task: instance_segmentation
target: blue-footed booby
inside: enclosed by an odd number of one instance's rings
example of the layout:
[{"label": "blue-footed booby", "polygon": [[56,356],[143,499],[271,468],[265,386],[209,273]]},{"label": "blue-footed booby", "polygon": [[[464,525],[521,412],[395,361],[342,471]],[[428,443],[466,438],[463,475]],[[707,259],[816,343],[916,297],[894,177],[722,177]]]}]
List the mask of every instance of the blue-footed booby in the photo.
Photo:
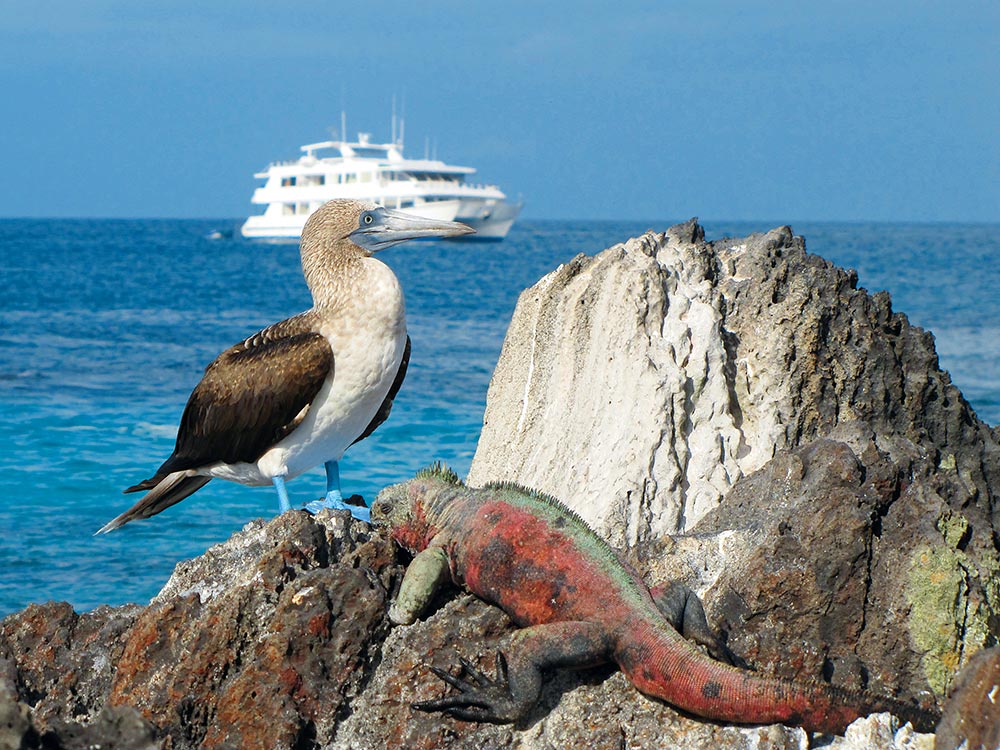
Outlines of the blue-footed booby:
[{"label": "blue-footed booby", "polygon": [[326,499],[305,506],[315,513],[322,507],[349,508],[355,516],[368,521],[368,509],[344,504],[340,490],[338,463],[348,446],[370,435],[386,419],[406,373],[410,350],[401,286],[390,268],[372,256],[375,252],[411,239],[464,235],[473,231],[464,224],[420,218],[365,202],[334,200],[323,205],[307,220],[301,236],[301,266],[314,303],[310,310],[269,326],[223,352],[208,368],[189,398],[181,419],[173,453],[152,476],[124,491],[149,491],[139,502],[97,531],[104,534],[130,521],[153,516],[197,491],[215,477],[253,486],[275,485],[282,513],[290,508],[285,482],[324,462],[328,474]]}]

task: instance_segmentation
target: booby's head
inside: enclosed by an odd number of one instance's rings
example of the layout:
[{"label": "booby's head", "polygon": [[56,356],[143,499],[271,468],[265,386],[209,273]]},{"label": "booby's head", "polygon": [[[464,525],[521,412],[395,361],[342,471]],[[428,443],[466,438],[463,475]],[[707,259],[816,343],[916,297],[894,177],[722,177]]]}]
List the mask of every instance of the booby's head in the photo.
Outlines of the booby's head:
[{"label": "booby's head", "polygon": [[371,202],[338,199],[327,202],[313,213],[306,222],[302,234],[302,247],[304,252],[308,246],[319,246],[346,241],[370,255],[381,250],[412,239],[452,237],[473,233],[473,229],[462,223],[425,218],[400,211],[388,209]]}]

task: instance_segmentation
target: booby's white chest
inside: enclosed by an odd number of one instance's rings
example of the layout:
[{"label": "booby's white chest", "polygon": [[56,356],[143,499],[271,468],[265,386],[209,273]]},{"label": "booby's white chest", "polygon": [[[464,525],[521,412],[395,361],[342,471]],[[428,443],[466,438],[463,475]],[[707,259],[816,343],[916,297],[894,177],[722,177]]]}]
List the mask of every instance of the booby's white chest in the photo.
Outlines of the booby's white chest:
[{"label": "booby's white chest", "polygon": [[405,351],[406,334],[404,301],[399,282],[388,267],[373,258],[368,258],[366,272],[348,291],[347,296],[328,312],[320,311],[319,332],[329,341],[333,354],[333,367],[300,425],[261,457],[255,464],[214,467],[213,475],[236,480],[246,484],[268,484],[273,476],[280,475],[290,479],[326,461],[340,459],[344,452],[365,430],[382,404],[397,374]]},{"label": "booby's white chest", "polygon": [[262,470],[268,471],[267,461],[280,457],[269,455],[278,452],[290,478],[330,459],[339,460],[345,450],[364,431],[382,404],[396,376],[404,353],[406,337],[404,301],[398,280],[388,267],[375,259],[367,259],[371,266],[364,284],[355,297],[340,308],[339,314],[324,320],[319,332],[330,342],[334,359],[333,368],[302,424],[259,461]]}]

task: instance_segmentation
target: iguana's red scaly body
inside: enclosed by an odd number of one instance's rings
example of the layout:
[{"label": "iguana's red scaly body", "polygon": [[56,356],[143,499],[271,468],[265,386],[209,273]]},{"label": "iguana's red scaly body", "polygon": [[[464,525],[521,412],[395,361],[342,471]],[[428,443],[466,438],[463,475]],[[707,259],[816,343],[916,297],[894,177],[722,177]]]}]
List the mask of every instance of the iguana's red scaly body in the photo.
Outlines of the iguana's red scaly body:
[{"label": "iguana's red scaly body", "polygon": [[513,722],[523,717],[537,701],[543,668],[615,662],[639,690],[698,716],[734,723],[786,723],[817,731],[841,733],[852,720],[872,712],[893,711],[927,729],[929,717],[909,705],[871,695],[847,693],[823,684],[801,684],[757,674],[711,659],[683,637],[667,621],[638,575],[573,513],[554,500],[517,487],[465,488],[450,472],[437,468],[420,473],[416,479],[384,490],[372,507],[373,522],[388,526],[394,539],[416,554],[390,616],[397,623],[411,623],[430,600],[435,588],[448,577],[478,596],[503,608],[522,629],[513,634],[505,651],[508,664],[498,657],[499,680],[492,681],[463,662],[472,679],[466,682],[434,670],[461,693],[415,706],[427,710],[445,710],[464,719]]}]

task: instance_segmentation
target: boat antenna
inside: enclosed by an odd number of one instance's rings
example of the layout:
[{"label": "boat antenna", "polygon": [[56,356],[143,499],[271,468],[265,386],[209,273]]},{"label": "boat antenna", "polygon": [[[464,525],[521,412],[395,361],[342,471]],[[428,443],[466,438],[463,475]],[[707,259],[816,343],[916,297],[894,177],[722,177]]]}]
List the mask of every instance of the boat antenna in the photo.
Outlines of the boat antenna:
[{"label": "boat antenna", "polygon": [[429,136],[425,136],[425,152],[424,157],[425,161],[430,159],[429,158]]},{"label": "boat antenna", "polygon": [[346,124],[346,90],[344,82],[342,78],[341,83],[340,100],[341,98],[341,128],[340,139],[343,143],[347,141]]},{"label": "boat antenna", "polygon": [[393,93],[392,100],[392,106],[391,129],[391,143],[395,146],[397,142],[396,137],[396,97]]},{"label": "boat antenna", "polygon": [[399,146],[401,150],[404,148],[404,144],[405,138],[404,139],[405,127],[405,93],[402,94],[401,109],[399,128]]}]

